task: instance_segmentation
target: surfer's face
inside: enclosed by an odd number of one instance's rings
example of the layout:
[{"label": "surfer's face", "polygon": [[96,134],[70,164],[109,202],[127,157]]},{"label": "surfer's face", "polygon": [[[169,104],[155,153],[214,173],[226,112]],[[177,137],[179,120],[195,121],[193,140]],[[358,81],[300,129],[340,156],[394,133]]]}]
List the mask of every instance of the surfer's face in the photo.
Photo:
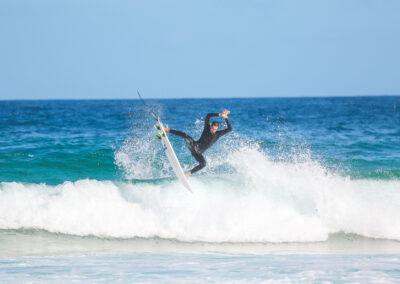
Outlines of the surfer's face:
[{"label": "surfer's face", "polygon": [[218,125],[211,125],[210,131],[212,134],[216,134],[215,133],[218,129]]}]

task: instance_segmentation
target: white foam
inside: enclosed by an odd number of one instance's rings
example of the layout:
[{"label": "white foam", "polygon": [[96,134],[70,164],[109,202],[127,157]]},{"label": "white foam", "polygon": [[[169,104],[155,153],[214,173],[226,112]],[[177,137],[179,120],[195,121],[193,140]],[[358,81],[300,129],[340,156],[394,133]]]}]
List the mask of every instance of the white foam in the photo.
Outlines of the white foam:
[{"label": "white foam", "polygon": [[232,153],[226,162],[235,172],[221,177],[199,176],[190,178],[195,194],[189,194],[178,181],[167,181],[160,183],[134,183],[88,180],[68,182],[55,186],[42,184],[0,183],[0,229],[33,228],[68,234],[126,238],[139,237],[151,238],[156,237],[176,239],[186,241],[227,242],[302,242],[326,240],[330,233],[341,232],[358,234],[368,237],[400,240],[400,181],[355,180],[330,174],[316,162],[279,163],[270,161],[267,156],[256,149],[243,148]]}]

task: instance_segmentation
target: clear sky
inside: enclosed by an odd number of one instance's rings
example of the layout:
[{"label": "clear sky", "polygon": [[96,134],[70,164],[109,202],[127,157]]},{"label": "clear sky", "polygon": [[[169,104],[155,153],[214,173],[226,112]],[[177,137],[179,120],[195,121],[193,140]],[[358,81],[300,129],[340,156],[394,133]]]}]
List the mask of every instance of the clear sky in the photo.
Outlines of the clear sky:
[{"label": "clear sky", "polygon": [[0,0],[0,99],[69,99],[136,98],[138,88],[146,98],[214,97],[327,96],[361,95],[400,94],[400,0],[303,0],[197,0],[158,0]]}]

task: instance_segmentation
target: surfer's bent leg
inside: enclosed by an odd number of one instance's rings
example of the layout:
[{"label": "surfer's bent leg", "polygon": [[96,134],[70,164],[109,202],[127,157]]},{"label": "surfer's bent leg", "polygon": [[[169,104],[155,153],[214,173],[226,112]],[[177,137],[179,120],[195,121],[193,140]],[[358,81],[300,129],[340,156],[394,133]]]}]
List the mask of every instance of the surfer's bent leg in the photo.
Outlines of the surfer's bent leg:
[{"label": "surfer's bent leg", "polygon": [[170,133],[177,136],[184,138],[185,141],[192,155],[199,163],[199,164],[190,171],[190,175],[202,169],[206,166],[206,161],[204,157],[200,154],[196,152],[198,147],[195,142],[194,139],[185,133],[180,131],[170,129],[169,132]]},{"label": "surfer's bent leg", "polygon": [[199,162],[199,165],[198,165],[191,170],[190,173],[192,174],[202,169],[206,166],[206,161],[204,157],[200,154],[195,152],[192,152],[193,157]]}]

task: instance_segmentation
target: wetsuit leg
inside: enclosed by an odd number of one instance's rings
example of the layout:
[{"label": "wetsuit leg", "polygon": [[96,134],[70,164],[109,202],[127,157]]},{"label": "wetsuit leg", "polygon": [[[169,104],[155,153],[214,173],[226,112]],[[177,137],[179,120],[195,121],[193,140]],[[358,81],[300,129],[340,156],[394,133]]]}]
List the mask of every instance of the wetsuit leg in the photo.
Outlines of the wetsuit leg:
[{"label": "wetsuit leg", "polygon": [[200,154],[193,151],[191,153],[194,158],[200,163],[190,171],[191,173],[192,174],[202,169],[206,166],[206,161],[204,157]]},{"label": "wetsuit leg", "polygon": [[199,164],[190,171],[191,173],[192,174],[202,169],[206,166],[206,161],[204,157],[201,154],[197,153],[198,149],[197,150],[198,146],[197,147],[196,143],[192,137],[183,132],[170,129],[169,133],[184,138],[185,141],[192,155],[199,163]]},{"label": "wetsuit leg", "polygon": [[185,140],[188,139],[194,141],[192,137],[191,137],[185,133],[183,132],[170,129],[169,133],[170,133],[177,136],[184,138]]},{"label": "wetsuit leg", "polygon": [[194,139],[185,133],[183,132],[170,129],[169,133],[170,133],[177,136],[184,138],[185,141],[187,145],[191,152],[195,151],[195,143]]}]

